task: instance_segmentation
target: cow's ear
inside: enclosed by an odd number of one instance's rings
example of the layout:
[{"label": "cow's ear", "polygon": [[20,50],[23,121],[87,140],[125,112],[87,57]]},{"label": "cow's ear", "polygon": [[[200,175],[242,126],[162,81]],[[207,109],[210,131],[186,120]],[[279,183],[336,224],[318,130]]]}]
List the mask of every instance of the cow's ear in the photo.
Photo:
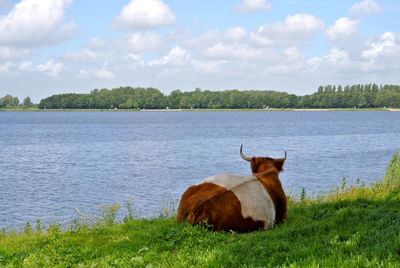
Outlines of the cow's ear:
[{"label": "cow's ear", "polygon": [[274,159],[274,161],[273,162],[275,167],[280,171],[284,170],[283,169],[283,166],[286,159],[287,158],[281,158],[279,159]]}]

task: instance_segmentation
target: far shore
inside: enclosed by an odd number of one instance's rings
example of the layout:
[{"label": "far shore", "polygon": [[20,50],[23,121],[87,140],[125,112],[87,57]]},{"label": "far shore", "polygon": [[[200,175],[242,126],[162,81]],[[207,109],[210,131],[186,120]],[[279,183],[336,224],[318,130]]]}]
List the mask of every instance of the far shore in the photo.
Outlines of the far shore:
[{"label": "far shore", "polygon": [[233,111],[244,112],[276,112],[280,111],[295,112],[324,112],[347,111],[381,111],[400,112],[400,108],[300,108],[285,108],[251,109],[40,109],[36,108],[18,109],[6,109],[2,108],[0,112],[229,112]]}]

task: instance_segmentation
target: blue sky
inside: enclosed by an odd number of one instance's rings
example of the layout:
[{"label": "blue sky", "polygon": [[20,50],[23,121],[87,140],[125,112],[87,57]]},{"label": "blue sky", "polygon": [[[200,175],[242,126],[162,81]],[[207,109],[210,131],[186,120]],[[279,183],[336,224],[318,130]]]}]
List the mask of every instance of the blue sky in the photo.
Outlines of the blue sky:
[{"label": "blue sky", "polygon": [[95,88],[109,88],[128,85],[133,86],[156,87],[166,94],[175,89],[190,91],[198,88],[214,90],[239,89],[279,90],[301,95],[313,93],[320,84],[388,83],[400,84],[400,2],[392,0],[327,1],[305,0],[301,1],[245,0],[226,1],[166,0],[112,0],[105,1],[83,0],[24,0],[20,1],[0,0],[0,96],[10,94],[23,98],[28,95],[36,102],[49,95],[70,92],[89,92]]}]

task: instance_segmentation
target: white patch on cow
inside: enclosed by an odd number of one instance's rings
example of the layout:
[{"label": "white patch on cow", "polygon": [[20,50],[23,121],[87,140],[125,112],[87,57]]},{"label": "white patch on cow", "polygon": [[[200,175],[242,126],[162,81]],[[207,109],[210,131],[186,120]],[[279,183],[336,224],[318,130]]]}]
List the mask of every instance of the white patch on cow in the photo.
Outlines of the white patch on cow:
[{"label": "white patch on cow", "polygon": [[275,219],[275,206],[269,194],[255,176],[244,176],[228,174],[221,174],[208,177],[201,183],[212,183],[222,187],[233,192],[240,202],[241,204],[241,210],[243,218],[251,217],[254,221],[264,221],[264,229],[268,229],[273,226]]}]

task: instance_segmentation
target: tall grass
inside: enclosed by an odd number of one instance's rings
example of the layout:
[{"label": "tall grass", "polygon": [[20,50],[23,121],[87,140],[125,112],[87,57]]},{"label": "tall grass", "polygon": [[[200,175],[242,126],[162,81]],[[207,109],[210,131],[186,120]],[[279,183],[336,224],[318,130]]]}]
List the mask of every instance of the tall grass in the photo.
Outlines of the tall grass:
[{"label": "tall grass", "polygon": [[62,232],[57,224],[42,232],[42,228],[30,228],[29,232],[8,234],[4,232],[0,234],[0,267],[400,267],[400,172],[399,153],[389,162],[386,175],[382,182],[370,187],[350,187],[342,184],[343,190],[326,196],[310,199],[304,194],[301,200],[290,199],[288,221],[269,230],[243,234],[224,232],[214,233],[201,226],[177,225],[174,219],[163,214],[159,219],[133,219],[127,217],[123,223],[114,224],[113,211],[105,213],[105,218],[109,224],[87,225],[80,225]]},{"label": "tall grass", "polygon": [[386,174],[383,180],[383,183],[389,186],[396,186],[400,184],[400,152],[399,152],[395,154],[389,162],[386,170]]}]

